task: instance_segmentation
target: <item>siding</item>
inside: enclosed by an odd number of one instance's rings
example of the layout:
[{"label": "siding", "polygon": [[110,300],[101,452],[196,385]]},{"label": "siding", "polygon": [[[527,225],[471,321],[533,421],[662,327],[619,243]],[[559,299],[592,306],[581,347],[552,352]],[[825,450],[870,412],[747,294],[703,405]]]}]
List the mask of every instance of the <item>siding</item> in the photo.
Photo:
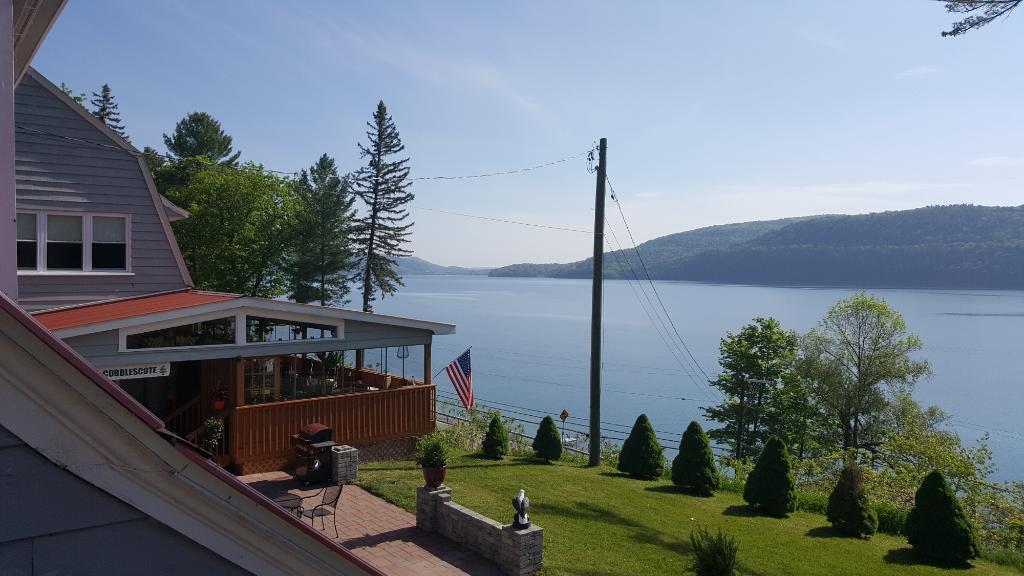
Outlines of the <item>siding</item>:
[{"label": "siding", "polygon": [[0,533],[0,576],[27,576],[61,574],[115,576],[144,573],[155,573],[171,575],[218,574],[232,575],[249,573],[193,541],[49,461],[0,425]]},{"label": "siding", "polygon": [[[163,206],[155,206],[137,157],[121,148],[105,134],[30,75],[24,76],[15,91],[15,156],[17,208],[21,210],[57,210],[67,212],[85,212],[127,214],[131,216],[131,275],[102,276],[48,275],[19,275],[19,303],[31,310],[178,289],[186,286],[161,222]],[[33,129],[100,144],[67,141],[50,135],[33,133]]]}]

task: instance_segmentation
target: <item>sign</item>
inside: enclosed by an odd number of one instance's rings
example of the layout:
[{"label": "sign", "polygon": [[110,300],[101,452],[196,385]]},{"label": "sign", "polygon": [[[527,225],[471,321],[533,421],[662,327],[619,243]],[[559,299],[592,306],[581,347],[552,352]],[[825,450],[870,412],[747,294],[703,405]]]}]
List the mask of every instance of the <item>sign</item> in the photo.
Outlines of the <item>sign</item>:
[{"label": "sign", "polygon": [[563,410],[560,415],[560,418],[563,424],[570,415],[568,411],[564,409]]},{"label": "sign", "polygon": [[102,368],[101,371],[104,375],[113,380],[119,380],[139,378],[168,376],[170,373],[170,362],[163,363],[118,367]]}]

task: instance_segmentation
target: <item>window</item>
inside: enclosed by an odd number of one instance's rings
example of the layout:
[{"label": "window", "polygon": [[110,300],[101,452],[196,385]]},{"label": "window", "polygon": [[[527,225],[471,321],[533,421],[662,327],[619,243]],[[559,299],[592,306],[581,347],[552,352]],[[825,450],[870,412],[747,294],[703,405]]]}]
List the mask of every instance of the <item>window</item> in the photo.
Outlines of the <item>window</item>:
[{"label": "window", "polygon": [[17,266],[19,270],[36,270],[38,266],[37,216],[33,213],[17,213],[16,217],[17,223]]},{"label": "window", "polygon": [[245,404],[257,404],[275,401],[275,359],[246,359],[244,367],[244,380]]},{"label": "window", "polygon": [[256,342],[264,342],[332,338],[336,337],[336,327],[301,322],[246,316],[246,341],[251,343]]},{"label": "window", "polygon": [[125,270],[127,253],[126,232],[126,219],[122,217],[93,216],[92,221],[92,270]]},{"label": "window", "polygon": [[230,317],[217,319],[182,325],[136,334],[130,334],[126,336],[126,348],[130,350],[138,349],[235,344],[235,317]]},{"label": "window", "polygon": [[84,262],[83,253],[82,216],[47,215],[46,247],[46,266],[48,270],[82,270]]}]

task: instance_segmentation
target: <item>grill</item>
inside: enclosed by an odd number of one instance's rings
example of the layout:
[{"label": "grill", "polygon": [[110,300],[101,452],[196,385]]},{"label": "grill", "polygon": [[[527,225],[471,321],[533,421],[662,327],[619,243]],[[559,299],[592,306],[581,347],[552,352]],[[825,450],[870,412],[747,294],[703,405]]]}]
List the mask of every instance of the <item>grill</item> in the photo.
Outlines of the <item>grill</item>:
[{"label": "grill", "polygon": [[292,436],[292,440],[296,450],[297,461],[295,474],[298,479],[308,484],[326,482],[330,477],[331,448],[335,445],[332,428],[320,423],[312,423],[301,428],[298,434]]}]

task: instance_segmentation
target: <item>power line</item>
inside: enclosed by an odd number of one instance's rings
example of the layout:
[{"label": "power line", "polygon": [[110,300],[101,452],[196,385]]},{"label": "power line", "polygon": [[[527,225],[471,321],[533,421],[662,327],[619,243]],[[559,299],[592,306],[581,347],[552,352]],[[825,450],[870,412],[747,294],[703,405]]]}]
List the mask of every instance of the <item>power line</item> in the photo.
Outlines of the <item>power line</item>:
[{"label": "power line", "polygon": [[446,210],[431,208],[414,206],[414,209],[422,210],[464,217],[510,224],[571,232],[587,234],[593,234],[593,232],[585,230],[573,228],[532,223],[470,214]]}]

